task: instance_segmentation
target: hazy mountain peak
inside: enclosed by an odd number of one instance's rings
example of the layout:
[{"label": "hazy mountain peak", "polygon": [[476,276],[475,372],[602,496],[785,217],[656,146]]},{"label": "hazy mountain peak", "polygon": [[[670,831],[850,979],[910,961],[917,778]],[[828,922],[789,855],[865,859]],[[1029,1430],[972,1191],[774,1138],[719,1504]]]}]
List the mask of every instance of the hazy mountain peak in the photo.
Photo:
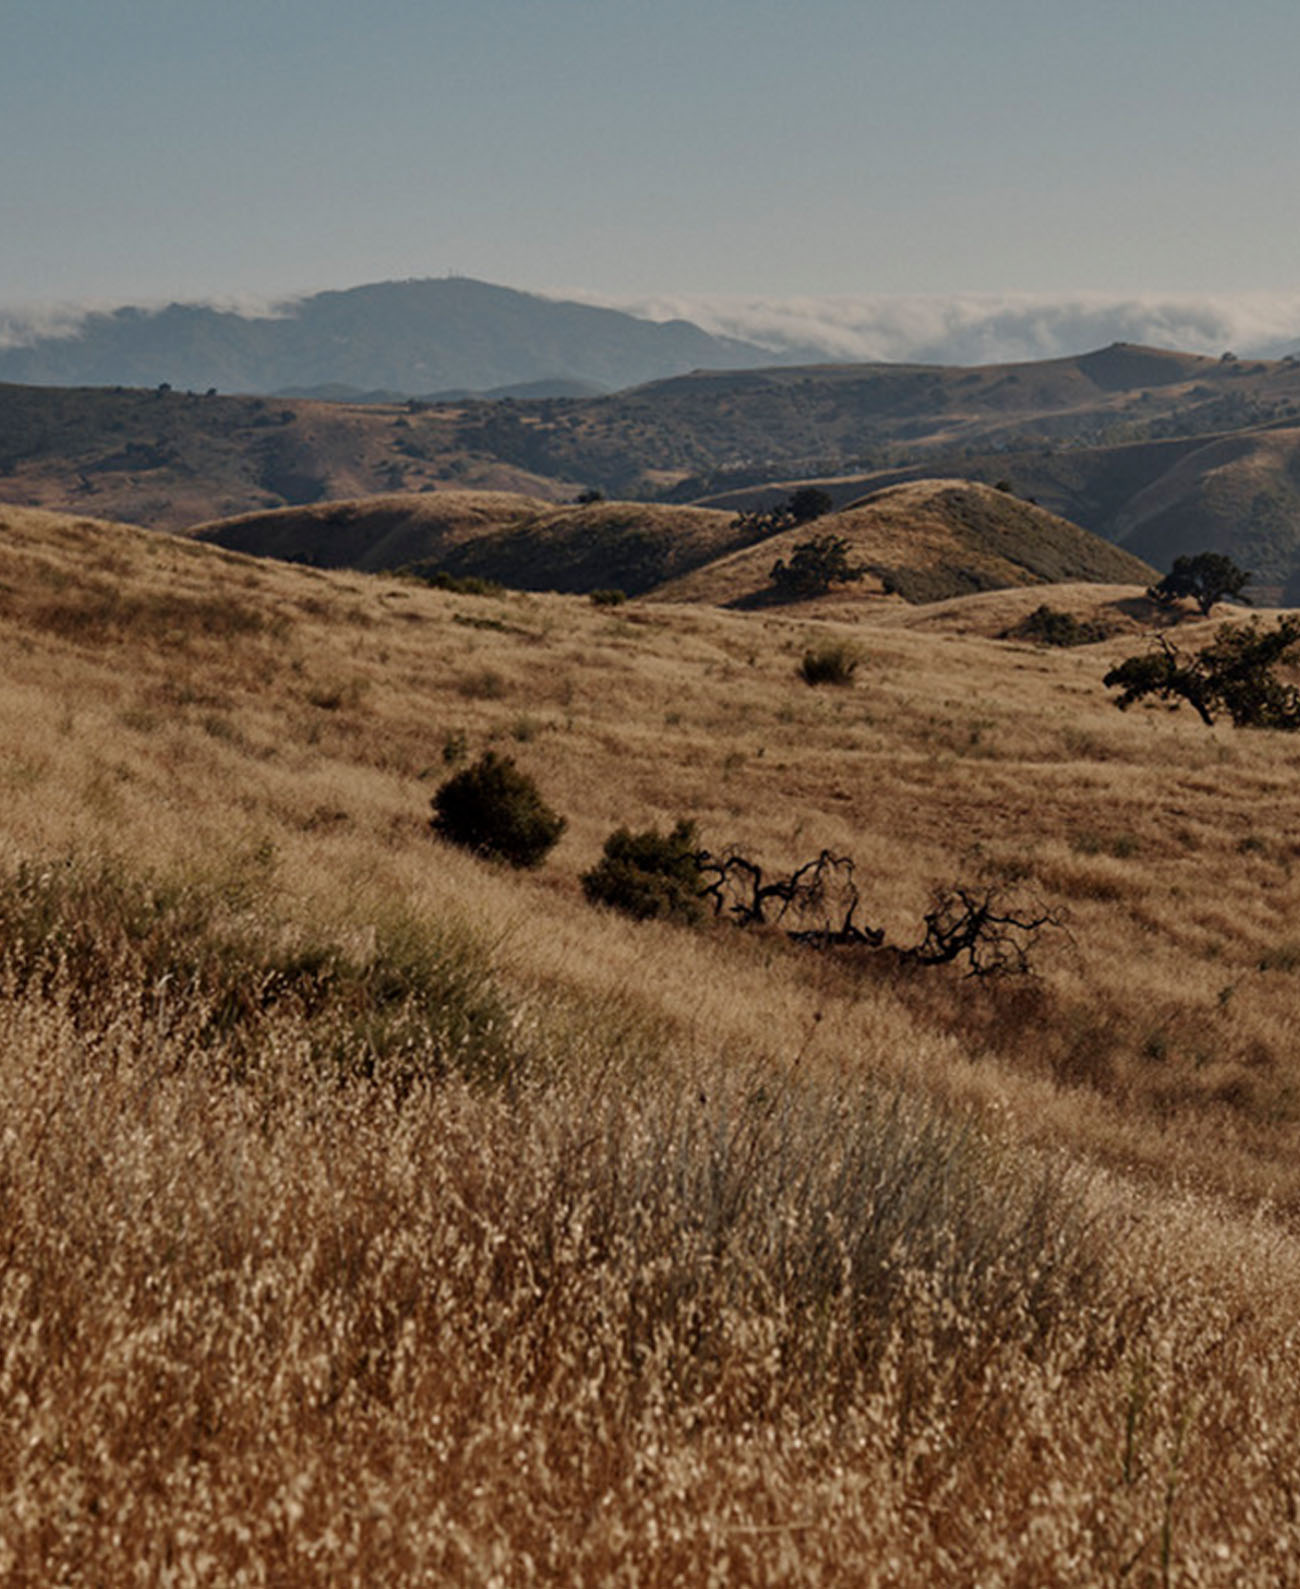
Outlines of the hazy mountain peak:
[{"label": "hazy mountain peak", "polygon": [[711,334],[684,320],[656,323],[614,308],[560,301],[462,277],[376,283],[316,293],[253,315],[218,305],[172,303],[161,307],[131,305],[91,312],[70,326],[68,316],[22,343],[0,349],[0,380],[43,385],[156,385],[262,393],[333,385],[416,395],[451,389],[482,391],[536,382],[578,382],[606,391],[697,368],[751,366],[771,361],[770,352],[742,340]]}]

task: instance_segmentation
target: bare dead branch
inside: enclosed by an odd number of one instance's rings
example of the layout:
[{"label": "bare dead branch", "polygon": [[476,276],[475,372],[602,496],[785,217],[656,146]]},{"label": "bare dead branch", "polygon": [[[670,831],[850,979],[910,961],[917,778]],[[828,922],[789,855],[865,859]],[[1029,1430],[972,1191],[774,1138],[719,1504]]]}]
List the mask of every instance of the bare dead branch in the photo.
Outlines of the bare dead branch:
[{"label": "bare dead branch", "polygon": [[1031,970],[1030,955],[1044,929],[1064,926],[1060,916],[1036,905],[1018,908],[995,889],[977,890],[958,885],[935,891],[929,911],[924,916],[925,934],[919,944],[902,952],[902,959],[919,965],[936,966],[967,960],[967,975],[981,977],[1028,974]]},{"label": "bare dead branch", "polygon": [[863,944],[877,946],[883,942],[883,932],[858,926],[853,919],[860,903],[852,859],[826,850],[790,874],[767,879],[761,866],[739,850],[730,849],[717,856],[702,851],[698,859],[704,884],[701,895],[713,901],[715,914],[726,916],[744,926],[792,923],[785,928],[794,941],[813,944]]},{"label": "bare dead branch", "polygon": [[[714,912],[746,927],[781,926],[793,942],[813,947],[856,947],[879,949],[885,945],[884,930],[858,925],[855,918],[861,902],[852,859],[826,849],[791,873],[768,877],[760,863],[734,846],[716,855],[704,850],[695,855],[702,886],[699,897],[711,900]],[[936,890],[923,920],[925,930],[918,944],[896,951],[901,963],[929,967],[965,963],[966,975],[984,978],[1031,973],[1031,954],[1044,930],[1064,927],[1063,918],[1032,900],[1024,901],[993,887],[978,888],[959,884]]]}]

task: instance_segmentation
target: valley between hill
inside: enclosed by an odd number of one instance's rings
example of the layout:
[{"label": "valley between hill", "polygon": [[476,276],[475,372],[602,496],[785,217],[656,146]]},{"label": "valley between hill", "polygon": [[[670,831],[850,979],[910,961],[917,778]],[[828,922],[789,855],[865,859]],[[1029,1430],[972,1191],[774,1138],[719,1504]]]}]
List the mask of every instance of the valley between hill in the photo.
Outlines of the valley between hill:
[{"label": "valley between hill", "polygon": [[700,371],[596,397],[351,403],[174,391],[0,386],[0,502],[91,514],[175,530],[271,510],[367,497],[505,490],[562,505],[590,492],[666,506],[681,504],[732,512],[788,495],[795,483],[820,482],[840,508],[888,486],[936,476],[1000,486],[1164,569],[1180,554],[1219,549],[1253,573],[1258,597],[1279,601],[1300,561],[1300,362],[1203,357],[1119,344],[1074,358],[976,368],[858,365]]},{"label": "valley between hill", "polygon": [[[0,1558],[13,1581],[122,1579],[188,1564],[227,1579],[477,1582],[527,1561],[539,1582],[861,1582],[864,1561],[890,1583],[1287,1582],[1300,1544],[1293,1328],[1300,1297],[1296,744],[1160,711],[1116,712],[1100,676],[1142,641],[1144,579],[1015,586],[918,606],[897,598],[749,612],[658,597],[604,608],[574,594],[460,594],[381,574],[290,565],[127,525],[6,507],[0,510],[0,734],[7,749],[0,885],[6,1384]],[[633,921],[587,903],[580,882],[611,830],[683,819],[783,870],[827,847],[856,859],[863,920],[910,944],[937,888],[959,881],[1046,903],[1064,925],[1033,944],[1034,977],[980,980],[868,949],[816,952],[774,931]],[[515,873],[433,839],[428,801],[448,772],[490,748],[516,758],[568,824],[543,868]],[[997,637],[1041,602],[1114,619],[1112,638],[1060,651]],[[798,675],[804,651],[829,639],[857,654],[851,685],[811,689]]]}]

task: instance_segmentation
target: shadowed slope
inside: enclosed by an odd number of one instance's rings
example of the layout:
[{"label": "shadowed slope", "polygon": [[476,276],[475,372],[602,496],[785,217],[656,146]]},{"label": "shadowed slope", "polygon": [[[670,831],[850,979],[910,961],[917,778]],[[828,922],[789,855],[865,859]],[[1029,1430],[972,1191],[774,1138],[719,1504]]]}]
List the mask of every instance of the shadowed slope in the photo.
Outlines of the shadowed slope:
[{"label": "shadowed slope", "polygon": [[258,514],[196,527],[194,537],[240,551],[325,567],[349,566],[377,572],[410,566],[490,579],[518,589],[582,592],[611,587],[636,595],[739,544],[743,537],[732,528],[732,514],[703,509],[636,503],[598,503],[558,507],[535,498],[499,493],[446,491],[428,495],[378,497]]}]

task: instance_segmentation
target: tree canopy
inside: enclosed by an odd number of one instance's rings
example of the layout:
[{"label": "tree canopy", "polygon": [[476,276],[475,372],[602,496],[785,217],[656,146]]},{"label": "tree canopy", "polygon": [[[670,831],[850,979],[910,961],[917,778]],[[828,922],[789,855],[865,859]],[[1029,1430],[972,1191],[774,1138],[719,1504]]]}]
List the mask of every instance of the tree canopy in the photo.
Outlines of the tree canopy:
[{"label": "tree canopy", "polygon": [[851,582],[860,579],[866,571],[864,566],[851,564],[849,560],[849,543],[844,537],[826,533],[795,544],[789,562],[780,558],[774,563],[769,576],[775,589],[788,600],[803,599],[825,594],[832,584]]},{"label": "tree canopy", "polygon": [[1168,573],[1148,592],[1153,598],[1167,605],[1188,597],[1193,598],[1206,616],[1217,602],[1227,599],[1247,601],[1242,592],[1252,576],[1225,554],[1207,551],[1198,554],[1179,556]]},{"label": "tree canopy", "polygon": [[1167,701],[1176,707],[1185,700],[1208,726],[1225,713],[1235,726],[1300,731],[1300,689],[1277,678],[1274,669],[1287,661],[1300,642],[1300,618],[1287,616],[1271,629],[1262,629],[1258,623],[1220,626],[1213,643],[1199,652],[1184,653],[1164,636],[1157,636],[1155,650],[1126,659],[1104,677],[1104,685],[1122,691],[1115,704],[1123,709],[1151,695]]}]

